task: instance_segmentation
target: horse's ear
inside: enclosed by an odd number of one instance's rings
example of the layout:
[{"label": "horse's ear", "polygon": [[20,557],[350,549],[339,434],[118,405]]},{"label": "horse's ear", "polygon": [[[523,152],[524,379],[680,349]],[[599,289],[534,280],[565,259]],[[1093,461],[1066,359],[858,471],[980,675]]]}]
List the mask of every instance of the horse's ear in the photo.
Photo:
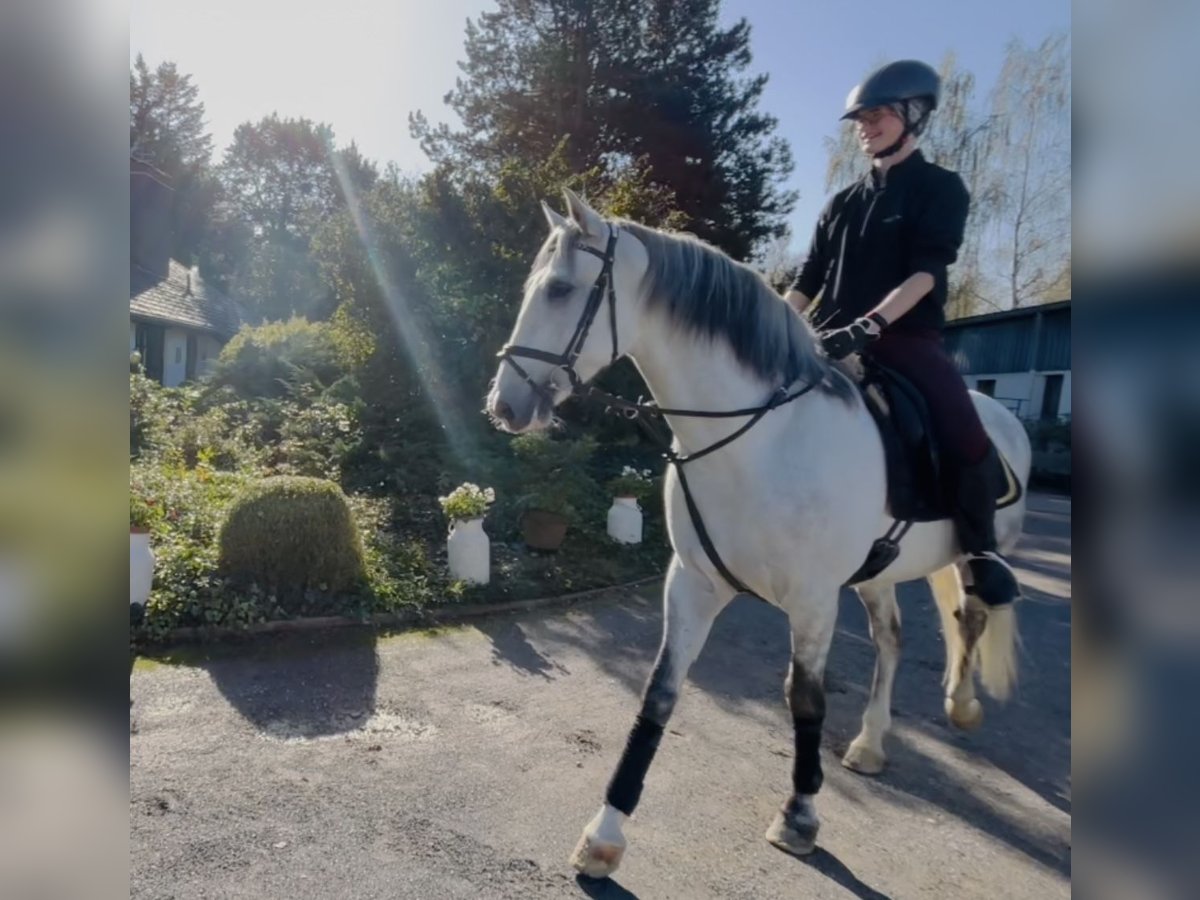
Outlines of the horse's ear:
[{"label": "horse's ear", "polygon": [[553,209],[545,200],[541,200],[541,205],[544,215],[551,229],[567,226],[567,220]]},{"label": "horse's ear", "polygon": [[580,226],[586,236],[601,236],[604,231],[604,219],[581,198],[569,188],[564,188],[563,192],[571,219]]}]

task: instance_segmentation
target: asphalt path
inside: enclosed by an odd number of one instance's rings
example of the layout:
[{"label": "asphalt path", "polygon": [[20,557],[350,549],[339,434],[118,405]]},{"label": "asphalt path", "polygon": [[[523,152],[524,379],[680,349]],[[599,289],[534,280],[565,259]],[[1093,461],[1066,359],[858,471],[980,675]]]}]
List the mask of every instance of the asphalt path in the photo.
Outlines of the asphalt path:
[{"label": "asphalt path", "polygon": [[486,618],[459,627],[381,637],[365,629],[273,636],[207,651],[176,665],[139,664],[131,679],[135,726],[130,738],[131,897],[144,898],[538,898],[546,897],[739,898],[1049,898],[1070,896],[1070,500],[1034,494],[1016,559],[1026,595],[1018,611],[1022,638],[1020,686],[1006,706],[986,700],[983,728],[963,735],[944,722],[941,696],[942,644],[933,601],[923,583],[902,588],[903,644],[886,772],[870,779],[842,769],[837,760],[857,731],[875,658],[860,604],[847,592],[827,672],[828,714],[822,755],[827,779],[817,801],[823,826],[814,856],[798,860],[767,845],[762,835],[788,792],[792,738],[781,687],[788,659],[788,629],[782,613],[752,600],[738,600],[723,613],[687,684],[651,772],[637,815],[626,827],[629,849],[613,880],[578,879],[566,861],[583,827],[597,809],[630,725],[661,634],[658,588],[616,592],[578,606]]}]

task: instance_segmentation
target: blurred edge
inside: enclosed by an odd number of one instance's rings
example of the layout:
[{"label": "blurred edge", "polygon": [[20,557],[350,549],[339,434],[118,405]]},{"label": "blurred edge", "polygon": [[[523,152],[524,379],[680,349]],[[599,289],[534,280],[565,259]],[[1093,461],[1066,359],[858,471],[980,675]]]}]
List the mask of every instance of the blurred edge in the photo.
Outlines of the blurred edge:
[{"label": "blurred edge", "polygon": [[127,355],[122,349],[128,285],[127,115],[128,8],[112,2],[17,2],[0,7],[0,684],[4,690],[0,718],[0,883],[4,897],[115,897],[127,894],[127,648],[122,526],[127,457]]}]

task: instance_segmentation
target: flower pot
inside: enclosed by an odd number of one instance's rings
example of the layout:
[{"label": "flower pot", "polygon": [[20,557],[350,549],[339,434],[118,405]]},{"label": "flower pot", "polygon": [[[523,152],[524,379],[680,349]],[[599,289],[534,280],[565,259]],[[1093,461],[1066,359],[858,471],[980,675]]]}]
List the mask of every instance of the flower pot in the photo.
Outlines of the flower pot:
[{"label": "flower pot", "polygon": [[565,538],[568,526],[566,517],[558,513],[537,509],[530,509],[522,515],[520,525],[525,542],[531,549],[553,551],[560,548]]},{"label": "flower pot", "polygon": [[490,540],[482,529],[483,517],[466,520],[455,520],[451,524],[447,540],[447,552],[450,574],[453,579],[480,585],[487,584],[490,579]]},{"label": "flower pot", "polygon": [[151,590],[155,563],[155,558],[150,545],[149,533],[145,530],[130,528],[130,606],[144,608]]},{"label": "flower pot", "polygon": [[643,515],[635,497],[615,497],[607,516],[607,532],[612,539],[620,543],[633,545],[642,542],[643,526]]}]

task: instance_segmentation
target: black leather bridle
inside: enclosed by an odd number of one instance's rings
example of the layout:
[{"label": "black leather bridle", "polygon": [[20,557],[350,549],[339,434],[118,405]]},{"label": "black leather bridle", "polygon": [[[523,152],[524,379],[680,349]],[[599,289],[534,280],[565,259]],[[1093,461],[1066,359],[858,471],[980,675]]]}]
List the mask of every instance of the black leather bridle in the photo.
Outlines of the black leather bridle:
[{"label": "black leather bridle", "polygon": [[602,262],[602,267],[592,288],[582,315],[566,348],[562,353],[556,354],[536,348],[507,343],[497,356],[508,363],[538,394],[553,402],[552,392],[546,386],[535,381],[515,359],[519,357],[533,359],[549,363],[566,371],[574,394],[584,392],[586,387],[575,368],[602,302],[608,300],[612,347],[610,365],[619,359],[615,291],[613,286],[612,271],[618,232],[610,223],[606,249],[602,252],[586,245],[578,245],[575,249],[597,256]]},{"label": "black leather bridle", "polygon": [[[616,302],[612,274],[618,231],[609,223],[609,234],[604,252],[584,245],[575,248],[601,258],[602,267],[592,288],[582,315],[565,350],[557,354],[535,348],[512,344],[506,344],[498,354],[499,358],[513,368],[537,394],[553,405],[553,391],[545,384],[536,382],[518,362],[518,358],[535,359],[565,370],[570,381],[572,394],[584,400],[604,405],[605,411],[637,421],[663,450],[663,456],[676,470],[692,523],[703,548],[713,565],[735,590],[761,598],[730,571],[720,556],[705,526],[684,472],[684,465],[723,448],[747,432],[772,410],[799,398],[813,389],[817,383],[809,383],[790,393],[785,385],[777,389],[765,404],[752,408],[723,411],[664,409],[652,402],[632,402],[584,383],[574,368],[602,303],[608,301],[612,344],[610,365],[620,358],[617,336]],[[671,445],[671,438],[662,434],[662,420],[668,416],[703,418],[731,418],[750,417],[747,422],[730,434],[701,450],[688,454],[677,453]]]}]

